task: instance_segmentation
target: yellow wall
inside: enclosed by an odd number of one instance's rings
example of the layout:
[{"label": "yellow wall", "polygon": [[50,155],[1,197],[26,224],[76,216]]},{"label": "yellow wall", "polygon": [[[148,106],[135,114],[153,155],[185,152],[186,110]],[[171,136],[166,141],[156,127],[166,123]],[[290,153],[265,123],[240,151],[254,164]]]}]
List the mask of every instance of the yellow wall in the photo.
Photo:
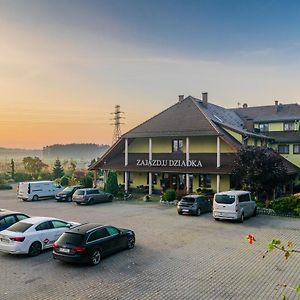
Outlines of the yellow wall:
[{"label": "yellow wall", "polygon": [[242,144],[243,144],[243,138],[241,134],[226,128],[222,128],[238,141]]},{"label": "yellow wall", "polygon": [[[289,144],[289,154],[281,154],[282,158],[283,157],[292,163],[299,167],[300,167],[300,154],[293,154],[293,144]],[[280,144],[273,144],[272,147],[276,152],[278,149],[278,145]],[[288,143],[281,143],[282,145],[286,145]]]},{"label": "yellow wall", "polygon": [[[269,131],[283,131],[284,129],[284,124],[283,126],[284,122],[265,122],[268,123],[269,127]],[[300,125],[299,123],[295,123],[295,130],[299,130],[299,125]],[[259,128],[259,123],[255,123],[254,126],[255,128]]]},{"label": "yellow wall", "polygon": [[[217,137],[190,137],[190,153],[216,153],[217,149]],[[175,138],[169,138],[152,138],[152,153],[172,153],[172,140]],[[129,153],[148,153],[149,149],[149,138],[137,138],[128,146]],[[222,139],[220,144],[221,148],[221,153],[232,153],[236,150],[226,143]],[[183,153],[186,149],[186,138],[177,138],[183,140]]]}]

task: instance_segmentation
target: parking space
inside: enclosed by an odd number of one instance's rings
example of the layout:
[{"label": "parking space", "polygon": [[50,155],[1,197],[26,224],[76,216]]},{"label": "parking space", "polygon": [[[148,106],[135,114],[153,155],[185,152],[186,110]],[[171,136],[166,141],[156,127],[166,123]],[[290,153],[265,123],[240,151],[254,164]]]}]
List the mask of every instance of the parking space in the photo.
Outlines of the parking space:
[{"label": "parking space", "polygon": [[[15,191],[0,191],[0,207],[24,212],[33,215],[53,216],[72,221],[85,222],[98,222],[133,229],[136,234],[136,247],[132,250],[127,250],[105,259],[97,267],[65,264],[52,259],[51,251],[45,252],[38,257],[14,256],[0,253],[0,271],[1,299],[165,299],[279,299],[284,291],[290,300],[300,297],[291,291],[282,289],[278,284],[288,284],[295,287],[300,281],[300,256],[294,255],[287,260],[278,253],[270,253],[263,260],[262,256],[270,240],[277,238],[285,242],[291,240],[300,248],[300,219],[294,219],[260,216],[247,220],[242,224],[231,222],[215,222],[210,213],[199,216],[178,216],[175,207],[151,203],[114,202],[89,206],[78,206],[72,203],[58,203],[53,200],[33,202],[24,202],[16,200]],[[257,240],[256,244],[250,246],[244,238],[249,233],[254,234]]]}]

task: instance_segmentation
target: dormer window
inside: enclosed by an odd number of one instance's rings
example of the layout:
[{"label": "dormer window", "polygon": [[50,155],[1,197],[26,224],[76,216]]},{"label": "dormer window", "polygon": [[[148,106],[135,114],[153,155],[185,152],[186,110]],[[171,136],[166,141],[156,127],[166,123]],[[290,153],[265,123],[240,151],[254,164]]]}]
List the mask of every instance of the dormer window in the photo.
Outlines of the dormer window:
[{"label": "dormer window", "polygon": [[175,139],[177,140],[172,140],[172,152],[183,152],[183,140],[181,139]]},{"label": "dormer window", "polygon": [[269,130],[269,124],[267,123],[260,123],[259,126],[260,131],[263,132],[268,132]]},{"label": "dormer window", "polygon": [[295,129],[295,123],[293,122],[285,122],[284,124],[283,122],[283,127],[284,131],[294,131]]}]

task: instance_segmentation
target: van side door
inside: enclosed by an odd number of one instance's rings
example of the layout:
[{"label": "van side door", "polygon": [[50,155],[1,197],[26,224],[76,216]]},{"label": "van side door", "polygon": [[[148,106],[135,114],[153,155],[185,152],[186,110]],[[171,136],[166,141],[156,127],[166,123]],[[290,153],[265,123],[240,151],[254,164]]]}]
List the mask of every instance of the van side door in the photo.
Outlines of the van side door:
[{"label": "van side door", "polygon": [[245,193],[238,196],[239,201],[241,209],[244,211],[244,215],[245,217],[249,217],[251,214],[251,210],[250,195],[249,193]]}]

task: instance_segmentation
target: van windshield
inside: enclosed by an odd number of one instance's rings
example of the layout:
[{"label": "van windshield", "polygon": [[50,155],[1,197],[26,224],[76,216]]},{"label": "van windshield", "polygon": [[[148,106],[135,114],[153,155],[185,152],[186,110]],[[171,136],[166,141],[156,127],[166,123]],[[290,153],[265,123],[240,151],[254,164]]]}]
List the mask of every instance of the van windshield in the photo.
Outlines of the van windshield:
[{"label": "van windshield", "polygon": [[233,204],[235,201],[235,196],[233,195],[228,195],[225,194],[221,195],[216,195],[215,200],[217,203],[222,204]]}]

